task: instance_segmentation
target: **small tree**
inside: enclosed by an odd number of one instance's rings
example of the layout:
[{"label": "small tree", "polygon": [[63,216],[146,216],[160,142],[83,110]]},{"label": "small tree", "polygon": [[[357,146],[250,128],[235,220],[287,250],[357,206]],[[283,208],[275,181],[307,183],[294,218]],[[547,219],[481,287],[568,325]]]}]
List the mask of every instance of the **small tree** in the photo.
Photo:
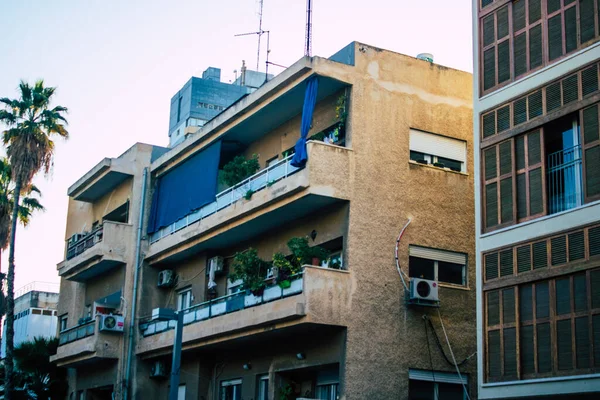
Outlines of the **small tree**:
[{"label": "small tree", "polygon": [[257,154],[254,154],[250,159],[246,159],[241,155],[236,156],[233,160],[224,165],[221,180],[224,183],[229,186],[233,186],[256,173],[260,167]]},{"label": "small tree", "polygon": [[252,248],[250,248],[243,252],[236,253],[233,260],[232,269],[228,277],[232,281],[241,279],[245,289],[249,290],[256,295],[260,295],[265,287],[265,277],[268,266],[267,262],[258,257],[257,250]]}]

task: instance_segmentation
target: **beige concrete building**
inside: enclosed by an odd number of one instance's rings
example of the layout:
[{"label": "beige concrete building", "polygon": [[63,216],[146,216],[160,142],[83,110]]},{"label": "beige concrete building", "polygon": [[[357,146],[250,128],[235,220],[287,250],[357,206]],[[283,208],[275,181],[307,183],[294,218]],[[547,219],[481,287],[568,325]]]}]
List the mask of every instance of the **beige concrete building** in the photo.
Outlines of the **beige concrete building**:
[{"label": "beige concrete building", "polygon": [[[359,43],[352,43],[330,58],[303,58],[248,96],[244,97],[169,151],[138,144],[117,159],[106,159],[71,187],[66,239],[85,230],[90,233],[67,244],[66,259],[57,266],[62,278],[59,314],[64,321],[56,363],[70,368],[70,393],[87,399],[118,398],[167,398],[174,322],[151,320],[153,308],[172,308],[184,313],[183,346],[179,393],[180,399],[303,399],[476,398],[474,255],[474,221],[471,74]],[[257,293],[241,289],[240,282],[228,279],[235,255],[252,247],[269,264],[278,251],[289,257],[288,240],[307,236],[310,245],[326,248],[331,256],[306,266],[284,284],[265,274],[266,287]],[[216,183],[225,165],[238,154],[248,158],[257,154],[261,171],[231,187]],[[301,136],[302,116],[313,96],[316,104],[306,139],[307,163],[299,167],[294,160],[294,146]],[[110,314],[124,324],[123,332],[112,332],[101,324]]]}]

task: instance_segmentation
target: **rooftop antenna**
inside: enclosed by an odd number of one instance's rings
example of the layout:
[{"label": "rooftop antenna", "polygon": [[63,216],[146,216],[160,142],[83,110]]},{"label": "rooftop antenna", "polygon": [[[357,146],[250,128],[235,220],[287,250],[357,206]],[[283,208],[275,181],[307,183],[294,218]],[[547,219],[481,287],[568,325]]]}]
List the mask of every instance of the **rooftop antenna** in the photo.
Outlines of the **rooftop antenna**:
[{"label": "rooftop antenna", "polygon": [[312,0],[307,0],[307,11],[306,24],[305,47],[305,56],[312,57]]},{"label": "rooftop antenna", "polygon": [[[265,33],[269,32],[262,29],[263,11],[263,6],[264,0],[259,0],[259,26],[258,31],[234,35],[235,37],[253,35],[258,35],[258,40],[257,59],[256,70],[259,71],[260,56],[261,46],[261,36]],[[267,54],[268,56],[268,49]]]}]

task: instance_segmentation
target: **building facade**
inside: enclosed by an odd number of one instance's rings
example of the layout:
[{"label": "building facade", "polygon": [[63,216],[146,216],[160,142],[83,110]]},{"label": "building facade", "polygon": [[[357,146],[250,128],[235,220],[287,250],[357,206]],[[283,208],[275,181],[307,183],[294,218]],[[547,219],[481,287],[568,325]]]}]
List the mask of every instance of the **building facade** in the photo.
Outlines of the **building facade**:
[{"label": "building facade", "polygon": [[[56,337],[57,329],[57,307],[59,295],[58,291],[59,287],[57,284],[35,281],[15,291],[14,340],[14,346],[18,347],[22,342],[31,341],[36,337],[51,338]],[[1,359],[5,357],[6,342],[2,340],[1,351]],[[3,332],[6,332],[6,320],[3,321]]]},{"label": "building facade", "polygon": [[[151,319],[154,308],[171,308],[183,313],[184,322],[179,393],[180,399],[245,399],[476,398],[474,224],[471,74],[355,42],[329,58],[303,58],[187,136],[181,144],[166,151],[139,144],[119,158],[102,162],[70,188],[66,260],[59,264],[61,279],[60,315],[68,320],[54,361],[70,369],[70,393],[88,398],[167,398],[175,322]],[[328,255],[315,257],[284,278],[270,268],[282,259],[295,264],[289,239],[304,240]],[[260,291],[228,278],[243,254],[258,264]],[[259,171],[239,183],[222,183],[232,160],[249,159],[258,157]],[[109,315],[122,317],[124,332],[102,330],[102,321]],[[128,219],[113,220],[104,216],[122,216],[121,204],[129,204]],[[95,229],[102,229],[102,241],[93,240]],[[305,151],[307,161],[298,160]]]},{"label": "building facade", "polygon": [[474,62],[474,110],[477,254],[478,336],[478,384],[480,398],[513,398],[558,395],[597,398],[600,394],[600,222],[600,198],[599,73],[600,51],[599,2],[595,0],[475,0],[473,4]]}]

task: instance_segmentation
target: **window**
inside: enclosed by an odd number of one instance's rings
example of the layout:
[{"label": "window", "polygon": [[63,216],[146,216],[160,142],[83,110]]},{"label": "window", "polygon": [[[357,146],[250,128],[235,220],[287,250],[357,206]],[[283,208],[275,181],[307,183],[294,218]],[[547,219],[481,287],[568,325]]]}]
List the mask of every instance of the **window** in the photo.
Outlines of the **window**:
[{"label": "window", "polygon": [[316,385],[316,398],[320,400],[335,400],[339,399],[339,393],[338,395],[339,387],[339,383],[330,383],[332,384]]},{"label": "window", "polygon": [[182,290],[178,292],[177,305],[177,310],[183,310],[188,308],[191,307],[192,297],[192,292],[191,288],[187,288]]},{"label": "window", "polygon": [[219,400],[241,400],[242,398],[241,394],[242,380],[240,379],[233,380],[221,381],[220,391],[220,395]]},{"label": "window", "polygon": [[454,171],[461,172],[466,172],[466,142],[464,141],[439,135],[410,129],[410,159],[419,163],[426,164],[432,164],[439,167],[449,168]]},{"label": "window", "polygon": [[467,399],[464,387],[468,385],[468,377],[462,373],[460,379],[457,374],[443,372],[413,369],[409,369],[409,400],[446,400],[462,400]]},{"label": "window", "polygon": [[[182,97],[179,97],[178,101],[177,114],[177,122],[179,122],[181,118],[181,113]],[[178,132],[179,134],[179,129]]]},{"label": "window", "polygon": [[595,348],[599,345],[600,331],[600,268],[558,277],[554,279],[532,282],[485,292],[486,328],[486,374],[488,382],[530,379],[541,377],[571,375],[591,373],[594,369],[600,367],[600,349]]},{"label": "window", "polygon": [[129,199],[126,202],[109,213],[102,217],[103,221],[110,221],[124,223],[128,223],[129,213]]},{"label": "window", "polygon": [[242,291],[243,285],[242,286],[243,282],[241,278],[235,281],[230,281],[228,278],[227,283],[227,288],[228,294],[234,294],[239,292]]},{"label": "window", "polygon": [[276,156],[272,158],[266,161],[268,162],[266,163],[267,167],[270,167],[276,164],[277,164],[278,160],[278,156]]},{"label": "window", "polygon": [[186,385],[184,384],[185,385],[181,385],[178,387],[178,391],[177,400],[185,400],[186,396]]},{"label": "window", "polygon": [[260,375],[258,379],[258,391],[257,400],[268,400],[268,390],[269,376],[267,375]]},{"label": "window", "polygon": [[463,286],[467,285],[466,268],[467,254],[410,245],[409,250],[409,276],[412,277],[430,280]]},{"label": "window", "polygon": [[66,313],[65,315],[60,316],[59,321],[59,326],[60,332],[61,332],[67,329],[67,327],[68,319]]}]

